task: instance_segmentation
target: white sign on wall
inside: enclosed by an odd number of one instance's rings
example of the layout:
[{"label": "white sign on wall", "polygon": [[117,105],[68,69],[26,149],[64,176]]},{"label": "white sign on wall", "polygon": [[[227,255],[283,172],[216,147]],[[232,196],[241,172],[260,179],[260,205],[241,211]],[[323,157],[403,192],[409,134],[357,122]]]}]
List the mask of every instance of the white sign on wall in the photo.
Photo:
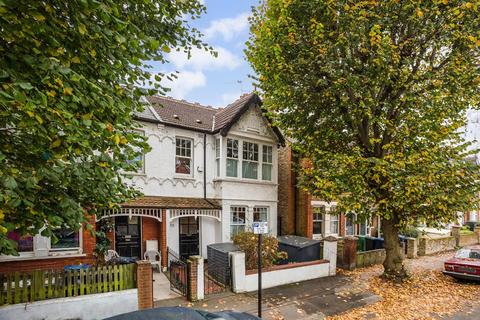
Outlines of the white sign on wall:
[{"label": "white sign on wall", "polygon": [[254,234],[267,234],[268,232],[268,223],[266,222],[254,222],[253,225],[253,230]]}]

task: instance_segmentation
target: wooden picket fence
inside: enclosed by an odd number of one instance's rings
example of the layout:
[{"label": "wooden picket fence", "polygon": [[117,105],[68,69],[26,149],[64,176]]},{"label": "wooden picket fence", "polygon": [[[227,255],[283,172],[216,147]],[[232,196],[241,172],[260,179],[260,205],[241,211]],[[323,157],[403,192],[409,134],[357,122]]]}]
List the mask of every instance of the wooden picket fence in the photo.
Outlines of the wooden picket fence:
[{"label": "wooden picket fence", "polygon": [[77,270],[38,270],[27,272],[17,272],[0,274],[0,306],[8,304],[24,303],[58,298],[79,296],[97,293],[104,293],[136,288],[136,264],[128,264],[126,265],[120,265],[97,267],[91,267],[87,269]]}]

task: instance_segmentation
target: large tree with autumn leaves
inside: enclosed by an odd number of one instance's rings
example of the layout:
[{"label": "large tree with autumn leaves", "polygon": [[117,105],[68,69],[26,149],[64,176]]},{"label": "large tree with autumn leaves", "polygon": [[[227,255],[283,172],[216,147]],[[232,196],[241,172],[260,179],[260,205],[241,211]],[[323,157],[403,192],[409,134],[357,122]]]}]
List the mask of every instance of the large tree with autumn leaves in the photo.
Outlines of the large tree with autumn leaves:
[{"label": "large tree with autumn leaves", "polygon": [[209,49],[201,40],[201,34],[187,23],[196,18],[206,9],[198,0],[151,0],[147,1],[117,0],[96,1],[92,0],[43,0],[39,1],[17,0],[2,0],[0,4],[0,254],[16,254],[16,244],[6,236],[13,231],[21,235],[41,233],[45,236],[53,236],[52,230],[65,226],[77,230],[92,214],[138,195],[134,189],[125,185],[123,172],[136,171],[140,164],[135,160],[148,147],[144,137],[134,131],[137,126],[132,118],[135,112],[142,110],[141,96],[158,90],[141,90],[141,86],[153,86],[161,92],[165,92],[165,88],[158,86],[164,74],[158,74],[152,80],[148,68],[148,61],[155,60],[164,63],[171,48],[188,52],[193,47]]},{"label": "large tree with autumn leaves", "polygon": [[300,185],[317,197],[337,201],[343,211],[356,213],[361,220],[376,215],[380,216],[386,248],[385,275],[399,279],[406,276],[398,238],[399,230],[406,226],[422,222],[435,226],[454,220],[459,212],[464,212],[476,204],[475,193],[479,191],[479,169],[467,158],[471,153],[461,131],[466,123],[466,110],[479,107],[480,93],[480,1],[417,1],[379,0],[361,1],[339,0],[264,0],[254,11],[251,20],[251,36],[248,42],[247,56],[256,73],[259,87],[263,94],[265,108],[291,139],[296,150],[311,161],[312,166],[299,168],[301,175]]}]

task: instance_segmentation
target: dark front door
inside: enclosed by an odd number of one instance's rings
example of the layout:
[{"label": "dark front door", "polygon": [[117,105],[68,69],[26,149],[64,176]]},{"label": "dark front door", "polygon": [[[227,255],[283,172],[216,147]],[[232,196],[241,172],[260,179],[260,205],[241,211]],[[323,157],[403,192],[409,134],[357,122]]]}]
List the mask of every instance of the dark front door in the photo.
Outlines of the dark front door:
[{"label": "dark front door", "polygon": [[193,255],[199,255],[199,223],[198,218],[192,217],[183,217],[179,219],[179,226],[180,236],[179,234],[180,254],[181,258],[187,258]]},{"label": "dark front door", "polygon": [[120,256],[125,257],[134,257],[140,259],[141,251],[141,240],[140,227],[141,217],[133,217],[121,216],[119,217],[115,217],[115,244],[116,250]]}]

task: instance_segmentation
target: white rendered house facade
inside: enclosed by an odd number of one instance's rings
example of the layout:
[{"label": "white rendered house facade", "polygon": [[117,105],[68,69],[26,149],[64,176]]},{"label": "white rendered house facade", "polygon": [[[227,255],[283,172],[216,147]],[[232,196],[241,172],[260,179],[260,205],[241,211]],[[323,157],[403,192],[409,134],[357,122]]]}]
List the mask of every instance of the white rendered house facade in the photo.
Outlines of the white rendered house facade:
[{"label": "white rendered house facade", "polygon": [[[150,97],[145,111],[137,117],[143,132],[152,150],[144,155],[142,171],[132,175],[130,182],[143,192],[144,197],[127,204],[118,212],[112,213],[123,227],[115,228],[117,242],[115,248],[123,255],[138,256],[148,248],[167,248],[183,257],[198,254],[207,257],[207,244],[230,241],[233,235],[244,230],[249,230],[254,221],[268,221],[269,233],[276,235],[277,230],[278,172],[278,146],[283,143],[283,137],[277,129],[272,127],[261,111],[261,101],[254,93],[242,97],[222,110],[165,97]],[[138,239],[137,249],[117,248],[120,243],[127,246]],[[133,235],[128,235],[131,228]]]}]

